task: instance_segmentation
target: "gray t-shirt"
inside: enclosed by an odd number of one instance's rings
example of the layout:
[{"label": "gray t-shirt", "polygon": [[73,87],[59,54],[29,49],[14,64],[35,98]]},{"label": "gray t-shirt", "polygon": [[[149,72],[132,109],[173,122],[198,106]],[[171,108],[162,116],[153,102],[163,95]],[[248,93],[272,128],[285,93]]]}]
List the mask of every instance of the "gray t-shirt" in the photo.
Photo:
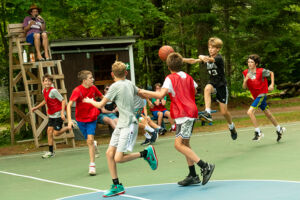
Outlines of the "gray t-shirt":
[{"label": "gray t-shirt", "polygon": [[[64,99],[60,93],[59,93],[57,89],[54,88],[50,91],[49,96],[51,99],[59,99],[57,100],[62,101]],[[49,118],[60,118],[61,116],[61,111],[59,111],[51,115],[49,115]]]},{"label": "gray t-shirt", "polygon": [[[269,77],[270,75],[270,70],[266,69],[263,69],[262,74],[262,79],[266,78],[264,77]],[[249,74],[249,78],[251,79],[255,79],[256,77],[256,72],[253,72],[250,70],[249,69],[247,74]],[[259,94],[258,97],[267,96],[267,94],[265,93],[261,94]]]},{"label": "gray t-shirt", "polygon": [[140,98],[142,97],[140,97],[136,95],[134,95],[134,107],[135,111],[137,109],[145,108],[143,107],[146,105],[145,101],[147,100]]},{"label": "gray t-shirt", "polygon": [[108,92],[105,96],[107,98],[111,101],[115,102],[118,108],[119,113],[119,117],[117,125],[117,128],[122,128],[127,127],[132,123],[137,123],[137,120],[134,113],[134,96],[137,95],[137,89],[135,85],[130,81],[126,79],[124,80],[120,80],[116,82],[111,85]]}]

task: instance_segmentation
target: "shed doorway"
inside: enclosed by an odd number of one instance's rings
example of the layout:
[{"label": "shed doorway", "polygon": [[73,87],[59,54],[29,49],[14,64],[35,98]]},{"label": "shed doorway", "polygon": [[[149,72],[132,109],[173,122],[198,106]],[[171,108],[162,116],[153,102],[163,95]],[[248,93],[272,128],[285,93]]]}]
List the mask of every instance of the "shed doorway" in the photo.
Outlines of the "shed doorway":
[{"label": "shed doorway", "polygon": [[113,81],[111,75],[111,67],[113,63],[114,63],[116,59],[116,55],[114,54],[108,54],[104,55],[95,55],[93,56],[94,68],[95,80],[95,84],[98,88],[99,89],[103,91],[104,87],[104,85],[113,83]]}]

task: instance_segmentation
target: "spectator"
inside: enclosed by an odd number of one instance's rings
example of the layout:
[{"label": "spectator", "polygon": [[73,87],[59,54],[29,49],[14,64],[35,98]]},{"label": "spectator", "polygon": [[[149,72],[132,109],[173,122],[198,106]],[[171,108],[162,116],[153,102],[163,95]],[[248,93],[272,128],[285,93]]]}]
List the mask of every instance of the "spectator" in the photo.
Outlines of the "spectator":
[{"label": "spectator", "polygon": [[48,50],[48,37],[46,32],[46,27],[45,20],[39,15],[41,12],[43,10],[35,5],[32,5],[28,11],[29,16],[25,17],[23,22],[23,26],[26,36],[26,41],[31,44],[35,46],[37,59],[39,61],[44,61],[45,59],[42,57],[41,52],[41,43],[43,47],[45,52],[45,56],[46,60],[51,60],[50,59],[50,58]]},{"label": "spectator", "polygon": [[[102,109],[101,107],[101,112],[99,116],[98,117],[98,122],[102,124],[106,124],[111,126],[114,130],[116,126],[118,121],[118,118],[116,114],[118,110],[117,109],[116,104],[113,102],[107,102],[105,106]],[[110,85],[111,84],[106,84],[104,88],[104,95],[106,95],[109,89]]]}]

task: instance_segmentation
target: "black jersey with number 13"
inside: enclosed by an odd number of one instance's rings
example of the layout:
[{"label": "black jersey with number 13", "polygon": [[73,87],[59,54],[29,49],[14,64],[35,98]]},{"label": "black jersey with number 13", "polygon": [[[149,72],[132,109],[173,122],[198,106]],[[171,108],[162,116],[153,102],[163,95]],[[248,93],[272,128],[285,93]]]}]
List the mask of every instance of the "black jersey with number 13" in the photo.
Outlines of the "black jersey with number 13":
[{"label": "black jersey with number 13", "polygon": [[214,58],[215,60],[215,62],[213,63],[207,63],[207,70],[209,74],[210,77],[209,84],[211,84],[215,87],[219,87],[227,84],[225,77],[224,67],[224,63],[221,55],[219,54]]}]

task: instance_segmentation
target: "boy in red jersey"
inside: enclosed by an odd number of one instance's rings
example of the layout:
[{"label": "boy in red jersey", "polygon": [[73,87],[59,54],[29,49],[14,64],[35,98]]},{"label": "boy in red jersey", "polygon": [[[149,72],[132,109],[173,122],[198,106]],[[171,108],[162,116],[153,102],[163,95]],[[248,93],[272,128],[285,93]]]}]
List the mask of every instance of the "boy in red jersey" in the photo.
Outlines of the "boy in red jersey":
[{"label": "boy in red jersey", "polygon": [[45,74],[42,79],[43,81],[44,91],[43,89],[44,100],[38,105],[32,108],[32,112],[33,112],[46,104],[47,104],[47,109],[48,107],[47,113],[49,116],[48,126],[47,131],[48,140],[49,152],[47,152],[41,157],[44,158],[49,158],[54,156],[55,154],[53,150],[53,135],[58,136],[65,132],[70,128],[66,127],[62,128],[63,122],[65,119],[65,101],[62,96],[58,91],[56,88],[52,87],[53,81],[53,79],[51,75]]},{"label": "boy in red jersey", "polygon": [[[286,129],[280,126],[268,108],[266,101],[268,91],[272,91],[274,88],[274,74],[272,71],[262,68],[258,68],[260,61],[260,57],[255,54],[248,56],[248,65],[249,69],[244,70],[243,73],[244,77],[243,86],[244,89],[248,88],[252,95],[254,100],[249,109],[247,113],[249,116],[255,128],[255,135],[253,140],[258,141],[264,136],[258,126],[255,114],[256,109],[260,108],[276,128],[277,138],[277,142],[279,142],[281,138],[283,133]],[[271,83],[268,88],[268,82],[266,77],[271,76]]]},{"label": "boy in red jersey", "polygon": [[94,99],[98,97],[102,98],[103,97],[102,93],[98,90],[96,86],[93,85],[94,79],[91,71],[83,70],[78,73],[78,78],[81,83],[79,86],[74,89],[71,95],[70,100],[67,106],[68,126],[70,128],[72,128],[73,124],[71,117],[71,107],[74,102],[76,102],[75,118],[78,124],[80,130],[86,139],[89,150],[90,162],[89,169],[89,173],[91,176],[96,175],[95,160],[95,150],[94,139],[95,131],[97,123],[97,118],[100,113],[100,111],[96,108],[90,104],[83,102],[83,99],[87,97]]},{"label": "boy in red jersey", "polygon": [[181,55],[177,53],[171,53],[168,57],[166,62],[171,74],[167,76],[160,91],[152,92],[153,91],[140,90],[139,92],[140,94],[149,98],[153,98],[162,99],[165,95],[169,94],[171,100],[171,104],[170,108],[171,116],[175,120],[176,126],[176,131],[175,148],[186,157],[187,162],[189,169],[189,173],[187,177],[183,180],[178,182],[179,186],[180,185],[184,186],[201,183],[199,177],[196,173],[194,163],[196,163],[201,169],[202,177],[203,175],[202,185],[205,185],[209,180],[214,170],[214,164],[210,164],[205,162],[199,158],[197,154],[191,149],[190,143],[190,139],[192,132],[195,120],[198,116],[198,110],[195,101],[195,97],[196,89],[197,85],[191,76],[181,71],[183,63],[183,59]]}]

